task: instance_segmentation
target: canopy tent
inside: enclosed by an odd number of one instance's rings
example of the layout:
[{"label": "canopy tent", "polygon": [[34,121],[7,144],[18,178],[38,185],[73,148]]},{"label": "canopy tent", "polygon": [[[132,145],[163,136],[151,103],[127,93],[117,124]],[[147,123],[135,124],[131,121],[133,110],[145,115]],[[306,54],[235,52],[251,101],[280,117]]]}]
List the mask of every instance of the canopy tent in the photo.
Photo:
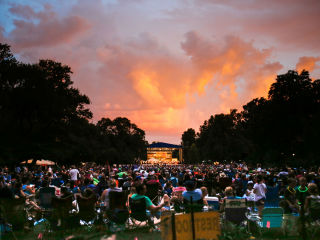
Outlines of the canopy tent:
[{"label": "canopy tent", "polygon": [[[43,160],[38,160],[36,161],[36,165],[45,165],[49,166],[51,165],[55,165],[55,162],[48,160],[41,159]],[[33,161],[33,159],[32,159],[25,161],[21,162],[21,164],[31,164]]]}]

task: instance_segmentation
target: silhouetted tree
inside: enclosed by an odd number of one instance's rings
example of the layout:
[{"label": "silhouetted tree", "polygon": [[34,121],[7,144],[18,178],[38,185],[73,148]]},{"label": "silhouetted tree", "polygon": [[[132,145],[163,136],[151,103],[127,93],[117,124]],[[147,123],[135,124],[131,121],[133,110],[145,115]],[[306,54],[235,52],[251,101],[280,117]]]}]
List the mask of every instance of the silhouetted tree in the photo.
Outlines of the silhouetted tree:
[{"label": "silhouetted tree", "polygon": [[190,152],[191,146],[195,143],[196,139],[196,133],[194,129],[190,128],[189,127],[182,135],[182,142],[183,150],[184,160],[186,163],[190,163],[195,162],[194,156],[191,156],[189,152]]},{"label": "silhouetted tree", "polygon": [[122,118],[119,117],[112,120],[108,118],[103,118],[96,124],[101,134],[104,138],[106,143],[107,141],[106,147],[108,150],[106,158],[110,163],[132,163],[136,158],[146,159],[146,149],[147,143],[145,140],[145,132],[134,124],[130,122],[130,120],[126,118]]},{"label": "silhouetted tree", "polygon": [[245,146],[246,142],[244,138],[238,125],[241,115],[237,112],[238,111],[234,109],[230,111],[230,114],[218,114],[214,116],[211,116],[209,120],[205,121],[203,125],[200,126],[200,131],[198,134],[197,146],[200,151],[203,160],[212,160],[216,161],[229,160],[237,160],[242,159],[243,153],[247,151]]},{"label": "silhouetted tree", "polygon": [[77,163],[81,161],[93,161],[104,164],[109,159],[115,162],[132,162],[135,158],[144,157],[146,144],[144,131],[140,129],[126,118],[104,119],[95,124],[88,122],[92,117],[92,113],[87,107],[90,103],[89,98],[74,87],[70,77],[72,73],[70,67],[51,60],[41,60],[36,64],[27,64],[16,61],[7,44],[0,44],[0,163],[15,164],[27,159],[38,159],[43,158],[50,159],[62,164]]},{"label": "silhouetted tree", "polygon": [[196,144],[200,152],[202,160],[238,160],[244,157],[246,161],[253,163],[261,162],[271,165],[294,165],[292,166],[319,164],[319,159],[320,149],[317,144],[320,133],[320,80],[312,81],[307,71],[302,71],[300,74],[295,71],[288,71],[286,74],[278,75],[274,83],[271,85],[267,99],[263,98],[258,98],[254,99],[243,106],[243,110],[239,113],[235,110],[231,110],[230,114],[218,114],[205,121],[200,127],[199,133],[197,133]]}]

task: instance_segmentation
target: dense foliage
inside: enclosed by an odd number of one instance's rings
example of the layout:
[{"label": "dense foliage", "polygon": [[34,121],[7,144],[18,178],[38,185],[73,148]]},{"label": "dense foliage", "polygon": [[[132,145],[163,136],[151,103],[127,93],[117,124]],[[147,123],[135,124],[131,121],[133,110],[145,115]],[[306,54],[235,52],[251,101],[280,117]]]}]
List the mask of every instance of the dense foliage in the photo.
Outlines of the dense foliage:
[{"label": "dense foliage", "polygon": [[267,99],[263,98],[254,99],[245,105],[242,111],[231,110],[229,114],[219,114],[212,116],[201,125],[198,134],[192,129],[188,129],[182,136],[182,143],[186,151],[185,158],[186,162],[197,162],[201,160],[223,161],[242,160],[253,163],[261,162],[272,165],[308,165],[319,164],[320,160],[320,149],[318,146],[318,138],[320,134],[320,80],[312,81],[307,71],[302,71],[300,74],[295,71],[288,71],[286,74],[278,75],[275,82],[271,85]]},{"label": "dense foliage", "polygon": [[76,163],[82,161],[95,161],[99,163],[126,162],[132,162],[136,158],[144,156],[145,152],[145,133],[126,118],[102,119],[96,125],[89,121],[92,117],[92,113],[87,107],[90,103],[89,98],[74,87],[70,77],[72,73],[70,67],[51,60],[41,60],[36,64],[27,64],[17,61],[6,44],[0,44],[0,163],[13,164],[29,159],[48,159],[62,163]]}]

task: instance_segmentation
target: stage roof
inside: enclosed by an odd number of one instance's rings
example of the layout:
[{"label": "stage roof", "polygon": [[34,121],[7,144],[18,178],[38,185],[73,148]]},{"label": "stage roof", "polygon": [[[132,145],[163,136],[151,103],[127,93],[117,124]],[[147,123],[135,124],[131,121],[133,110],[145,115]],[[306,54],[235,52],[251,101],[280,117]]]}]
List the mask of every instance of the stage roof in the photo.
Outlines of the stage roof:
[{"label": "stage roof", "polygon": [[151,144],[147,147],[150,148],[182,148],[182,146],[181,145],[177,145],[166,143],[161,142],[158,142]]}]

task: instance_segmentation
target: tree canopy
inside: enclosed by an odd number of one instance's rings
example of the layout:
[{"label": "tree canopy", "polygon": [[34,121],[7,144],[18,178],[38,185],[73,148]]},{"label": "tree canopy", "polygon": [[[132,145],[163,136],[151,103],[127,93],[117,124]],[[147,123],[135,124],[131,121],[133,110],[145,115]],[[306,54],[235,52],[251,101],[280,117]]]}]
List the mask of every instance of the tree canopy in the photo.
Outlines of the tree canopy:
[{"label": "tree canopy", "polygon": [[[37,159],[41,158],[50,159],[59,163],[70,163],[84,161],[110,162],[114,161],[123,162],[130,162],[142,155],[145,144],[145,132],[125,118],[116,118],[115,120],[103,119],[96,124],[89,122],[93,116],[89,108],[90,101],[88,97],[75,88],[71,79],[72,72],[69,66],[50,60],[41,60],[35,64],[28,64],[17,61],[6,44],[0,44],[0,163],[13,164],[29,159]],[[102,131],[103,123],[117,131],[112,133]],[[123,140],[125,145],[120,145]]]},{"label": "tree canopy", "polygon": [[[313,81],[310,77],[308,71],[302,71],[300,74],[295,71],[288,71],[286,74],[278,75],[275,81],[270,87],[267,99],[263,98],[254,99],[243,106],[242,112],[231,110],[229,114],[219,114],[212,116],[200,126],[199,131],[194,139],[198,154],[197,159],[206,160],[215,160],[219,161],[228,160],[245,160],[252,163],[263,162],[267,164],[288,165],[315,164],[320,162],[319,156],[320,150],[317,146],[317,139],[320,134],[320,128],[319,124],[320,116],[320,80]],[[189,130],[182,135],[182,143],[184,144],[184,139]],[[185,148],[187,157],[190,153],[190,148]]]}]

